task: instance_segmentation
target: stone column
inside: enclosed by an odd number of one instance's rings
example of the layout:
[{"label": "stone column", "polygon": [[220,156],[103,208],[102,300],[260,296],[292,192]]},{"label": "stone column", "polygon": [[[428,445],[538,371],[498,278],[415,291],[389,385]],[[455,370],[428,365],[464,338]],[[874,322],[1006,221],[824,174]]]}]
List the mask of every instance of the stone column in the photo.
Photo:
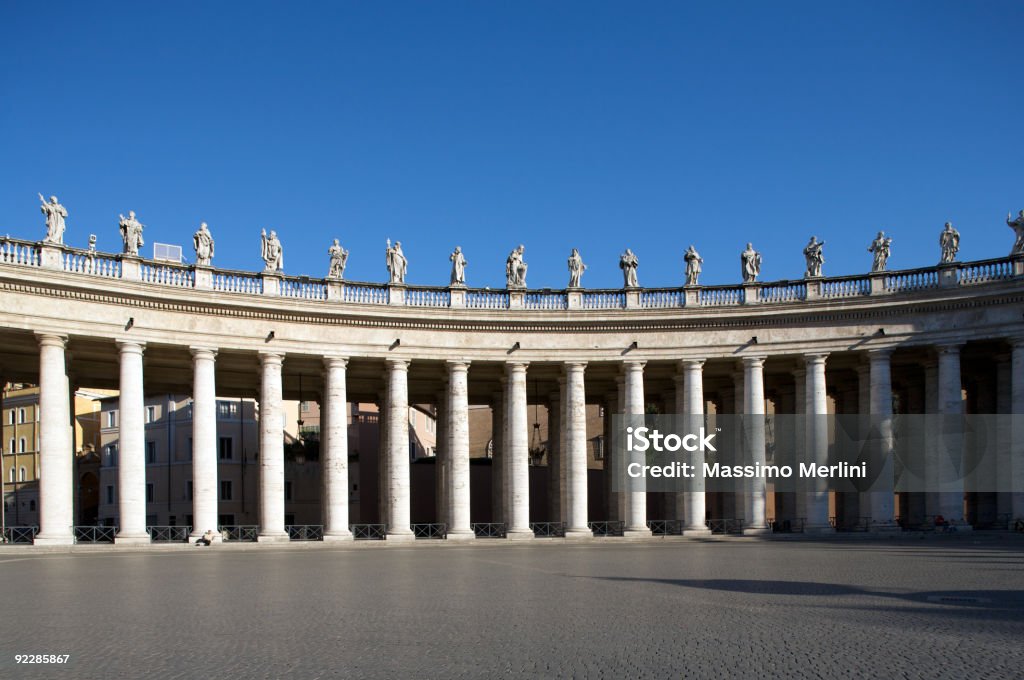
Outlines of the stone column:
[{"label": "stone column", "polygon": [[449,481],[446,497],[449,503],[447,535],[449,540],[473,540],[475,536],[471,526],[470,505],[470,456],[469,433],[468,372],[469,361],[448,361],[448,400],[447,451],[446,455]]},{"label": "stone column", "polygon": [[[697,433],[704,424],[703,360],[689,359],[680,362],[681,376],[676,377],[676,409],[684,416],[682,424],[688,432]],[[683,535],[697,536],[710,535],[710,530],[705,523],[706,515],[706,504],[705,481],[703,475],[704,454],[697,452],[691,458],[692,462],[699,467],[697,476],[685,481],[689,489],[682,494],[682,507],[677,506],[677,512],[681,511],[679,518],[684,520]]]},{"label": "stone column", "polygon": [[[646,522],[646,486],[644,477],[632,478],[628,477],[628,467],[630,463],[644,463],[644,454],[637,452],[630,454],[625,451],[625,442],[623,442],[624,459],[622,468],[626,472],[624,488],[628,489],[623,495],[625,499],[625,536],[651,536],[651,531]],[[626,361],[624,365],[624,412],[629,421],[642,424],[645,407],[645,402],[643,378],[644,361]]]},{"label": "stone column", "polygon": [[[794,413],[806,419],[807,410],[806,395],[806,369],[802,367],[792,371],[794,382]],[[794,494],[794,518],[802,520],[806,523],[808,516],[805,490],[806,486],[802,478],[797,477],[795,486],[797,490]],[[805,437],[796,437],[794,442],[795,446],[794,460],[804,460],[806,455],[806,442]],[[795,421],[800,422],[800,417]]]},{"label": "stone column", "polygon": [[564,402],[561,398],[560,391],[554,391],[549,394],[548,407],[548,436],[547,440],[549,520],[553,522],[567,522],[561,500],[561,489],[563,485],[561,470],[563,466],[561,441],[562,423],[562,406]]},{"label": "stone column", "polygon": [[74,519],[73,490],[75,486],[73,479],[74,454],[71,438],[69,384],[65,361],[66,336],[37,332],[36,336],[40,346],[39,393],[40,422],[39,427],[40,470],[39,483],[39,533],[35,538],[35,545],[71,545],[74,541],[73,531]]},{"label": "stone column", "polygon": [[939,501],[939,432],[939,397],[938,366],[936,360],[930,358],[922,363],[924,368],[923,395],[923,406],[922,413],[926,415],[924,437],[924,484],[923,503],[924,509],[922,521],[933,515],[940,514]]},{"label": "stone column", "polygon": [[592,538],[593,534],[588,525],[588,477],[585,388],[584,377],[586,362],[570,362],[565,364],[565,379],[564,426],[566,446],[563,467],[566,472],[566,530],[565,534],[567,538]]},{"label": "stone column", "polygon": [[604,478],[605,498],[605,514],[604,519],[610,521],[617,521],[621,520],[618,510],[618,493],[614,491],[615,487],[612,479],[616,473],[616,453],[613,445],[615,438],[613,434],[612,419],[618,408],[617,393],[613,392],[606,395],[604,408],[603,427]]},{"label": "stone column", "polygon": [[942,416],[939,452],[939,488],[938,511],[947,521],[956,521],[961,526],[964,522],[963,500],[964,486],[961,468],[963,451],[963,427],[960,418],[963,414],[962,388],[959,343],[938,346],[938,368],[939,412]]},{"label": "stone column", "polygon": [[193,543],[211,529],[214,533],[214,542],[221,540],[218,525],[218,466],[217,443],[217,412],[215,370],[216,349],[207,347],[191,347],[193,361],[193,394],[192,415],[193,437],[193,525],[190,539]]},{"label": "stone column", "polygon": [[[811,354],[805,356],[806,378],[805,434],[806,462],[815,465],[828,465],[828,446],[827,399],[825,370],[826,354]],[[827,479],[813,477],[806,480],[806,504],[807,518],[805,532],[828,533],[835,531],[829,523],[829,493]]]},{"label": "stone column", "polygon": [[[763,381],[763,369],[764,357],[745,357],[743,361],[744,371],[744,402],[743,406],[745,445],[745,464],[765,463],[765,411]],[[766,480],[762,477],[747,480],[745,499],[743,535],[763,534],[768,532],[765,515],[766,493]]]},{"label": "stone column", "polygon": [[506,379],[507,447],[505,451],[505,469],[508,504],[506,518],[508,539],[532,539],[534,535],[529,526],[529,431],[526,380],[527,362],[507,362],[506,367]]},{"label": "stone column", "polygon": [[282,354],[270,352],[260,352],[261,371],[259,468],[260,472],[260,526],[257,541],[268,543],[289,541],[284,522],[284,449],[282,391]]},{"label": "stone column", "polygon": [[410,517],[410,463],[409,446],[408,361],[400,359],[387,359],[388,394],[387,411],[388,477],[387,482],[388,492],[387,541],[402,541],[413,540]]},{"label": "stone column", "polygon": [[879,472],[877,480],[870,491],[865,495],[869,496],[871,522],[870,529],[874,531],[896,531],[898,527],[895,522],[893,411],[892,406],[891,349],[879,349],[868,351],[870,382],[870,401],[869,406],[871,439],[877,438],[876,448],[872,452],[871,462],[877,462]]},{"label": "stone column", "polygon": [[349,525],[348,431],[346,373],[348,359],[341,357],[324,357],[323,362],[324,370],[323,407],[321,411],[321,452],[323,489],[322,494],[322,507],[324,527],[324,541],[342,541],[353,540]]},{"label": "stone column", "polygon": [[377,476],[378,496],[378,506],[377,511],[378,523],[386,525],[388,513],[389,483],[390,475],[388,466],[389,456],[388,440],[387,395],[387,382],[385,377],[385,386],[377,401],[378,417],[378,472]]},{"label": "stone column", "polygon": [[125,341],[118,341],[120,360],[119,437],[118,486],[119,529],[114,541],[118,544],[146,544],[151,542],[146,530],[146,476],[144,415],[145,411],[143,381],[143,358],[144,343]]},{"label": "stone column", "polygon": [[493,392],[491,404],[492,414],[491,439],[492,450],[491,467],[491,494],[492,522],[497,523],[505,522],[504,456],[503,457],[505,435],[504,430],[505,416],[503,391]]},{"label": "stone column", "polygon": [[450,529],[452,525],[450,492],[451,486],[450,425],[450,396],[449,391],[450,383],[449,378],[442,379],[443,388],[437,393],[436,426],[435,469],[435,522],[444,523]]},{"label": "stone column", "polygon": [[1024,338],[1014,338],[1011,360],[1011,382],[1010,410],[1012,417],[1010,436],[1010,501],[1011,523],[1018,518],[1024,518]]}]

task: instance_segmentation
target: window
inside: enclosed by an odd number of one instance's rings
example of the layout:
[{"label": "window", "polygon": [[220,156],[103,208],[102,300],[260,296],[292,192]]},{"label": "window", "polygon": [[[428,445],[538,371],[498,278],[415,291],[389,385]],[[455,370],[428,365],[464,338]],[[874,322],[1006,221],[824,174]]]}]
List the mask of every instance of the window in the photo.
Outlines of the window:
[{"label": "window", "polygon": [[146,483],[146,502],[154,502],[154,484],[150,483]]},{"label": "window", "polygon": [[112,467],[117,465],[117,444],[110,444],[104,447],[104,464],[108,467]]},{"label": "window", "polygon": [[186,482],[186,500],[192,501],[194,492],[193,487],[193,482],[190,480]]},{"label": "window", "polygon": [[117,427],[117,411],[108,411],[107,414],[107,427],[112,428]]},{"label": "window", "polygon": [[114,488],[111,484],[106,487],[106,500],[107,504],[114,504]]},{"label": "window", "polygon": [[308,402],[304,401],[300,401],[299,405],[299,409],[301,413],[305,413],[309,411],[309,406]]},{"label": "window", "polygon": [[11,467],[9,471],[9,482],[13,483],[14,481],[15,483],[15,468]]},{"label": "window", "polygon": [[8,413],[8,424],[12,424],[11,425],[15,424],[15,414],[13,409],[11,409]]},{"label": "window", "polygon": [[19,424],[24,424],[26,421],[26,413],[25,408],[20,408],[18,412],[18,420]]},{"label": "window", "polygon": [[8,449],[9,454],[10,453],[14,453],[16,450],[16,442],[14,438],[13,437],[10,441]]},{"label": "window", "polygon": [[36,509],[36,501],[32,498],[29,502],[29,510],[31,511],[35,511]]},{"label": "window", "polygon": [[156,421],[156,406],[147,406],[146,408],[145,423],[152,423]]},{"label": "window", "polygon": [[23,453],[26,452],[26,439],[24,438],[20,438],[19,440],[18,451],[19,453]]},{"label": "window", "polygon": [[19,468],[19,482],[23,482],[26,481],[26,475],[27,477],[26,468],[23,466]]},{"label": "window", "polygon": [[156,441],[146,441],[146,459],[148,464],[152,464],[156,463]]},{"label": "window", "polygon": [[193,438],[189,436],[188,441],[187,460],[193,460]]},{"label": "window", "polygon": [[232,500],[232,481],[228,480],[222,480],[220,483],[220,500],[224,501],[228,501]]},{"label": "window", "polygon": [[218,417],[222,418],[226,418],[237,415],[237,404],[233,402],[223,401],[217,401]]},{"label": "window", "polygon": [[285,481],[285,500],[288,501],[292,500],[292,481]]},{"label": "window", "polygon": [[218,456],[220,460],[233,460],[233,441],[231,437],[220,437],[218,440]]}]

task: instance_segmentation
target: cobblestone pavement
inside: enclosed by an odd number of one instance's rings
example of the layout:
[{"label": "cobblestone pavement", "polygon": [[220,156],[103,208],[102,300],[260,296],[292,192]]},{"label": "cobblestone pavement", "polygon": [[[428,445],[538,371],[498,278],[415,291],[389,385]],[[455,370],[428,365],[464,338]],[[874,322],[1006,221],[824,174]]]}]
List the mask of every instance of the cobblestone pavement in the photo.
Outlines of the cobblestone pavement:
[{"label": "cobblestone pavement", "polygon": [[[0,678],[107,678],[544,677],[848,677],[1009,678],[1024,675],[1024,539],[977,537],[904,541],[733,541],[501,545],[417,545],[408,547],[233,550],[229,545],[173,551],[46,554],[10,549],[0,552],[0,584],[4,602],[0,636]],[[66,665],[14,665],[14,654],[71,654]]]}]

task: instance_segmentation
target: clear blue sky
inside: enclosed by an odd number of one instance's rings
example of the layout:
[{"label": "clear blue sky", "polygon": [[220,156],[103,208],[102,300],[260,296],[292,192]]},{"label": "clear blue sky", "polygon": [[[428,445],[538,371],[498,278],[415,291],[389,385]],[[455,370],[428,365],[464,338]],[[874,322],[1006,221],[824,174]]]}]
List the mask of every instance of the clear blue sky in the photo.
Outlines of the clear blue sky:
[{"label": "clear blue sky", "polygon": [[95,232],[102,250],[118,251],[117,214],[133,208],[146,225],[147,256],[153,241],[183,244],[191,258],[191,234],[205,219],[217,240],[216,266],[258,270],[260,227],[277,229],[284,245],[286,273],[325,275],[329,242],[336,236],[351,251],[347,279],[384,281],[384,239],[400,239],[410,262],[409,283],[446,285],[449,253],[458,243],[467,254],[469,285],[504,286],[504,259],[515,245],[525,243],[529,287],[565,287],[568,251],[578,246],[589,268],[582,282],[589,287],[620,287],[617,257],[627,245],[639,255],[642,286],[680,285],[683,253],[692,241],[706,258],[703,283],[739,282],[739,253],[748,240],[764,253],[764,280],[802,276],[802,248],[812,233],[827,241],[825,274],[859,273],[870,267],[869,243],[879,228],[894,236],[892,268],[926,266],[938,261],[938,234],[947,219],[963,233],[961,260],[1003,256],[1014,241],[1004,216],[1024,208],[1024,10],[1023,2],[532,3],[528,2],[306,3],[42,3],[0,2],[0,233],[37,240],[45,233],[35,193],[56,194],[69,211],[67,242],[82,247]]}]

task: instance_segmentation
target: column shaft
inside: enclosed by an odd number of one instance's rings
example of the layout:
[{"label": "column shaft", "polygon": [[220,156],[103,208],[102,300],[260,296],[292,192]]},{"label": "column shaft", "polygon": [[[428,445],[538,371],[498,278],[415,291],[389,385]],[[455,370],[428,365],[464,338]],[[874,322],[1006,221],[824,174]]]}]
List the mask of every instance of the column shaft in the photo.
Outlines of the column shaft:
[{"label": "column shaft", "polygon": [[962,473],[963,439],[963,425],[961,420],[963,412],[962,388],[959,345],[946,345],[938,347],[938,367],[939,411],[942,416],[938,467],[939,485],[938,511],[946,520],[964,524],[964,485]]},{"label": "column shaft", "polygon": [[[704,360],[690,360],[681,361],[682,380],[676,380],[676,408],[684,415],[684,425],[688,432],[697,433],[704,424],[705,402],[703,388],[703,375],[702,371]],[[710,531],[706,524],[706,502],[705,481],[703,475],[704,454],[696,453],[692,458],[692,463],[698,466],[697,476],[687,481],[689,489],[682,494],[683,498],[682,510],[683,528],[683,535],[708,535]]]},{"label": "column shaft", "polygon": [[130,544],[149,543],[149,537],[146,531],[146,477],[143,372],[143,344],[134,342],[118,342],[120,365],[118,488],[119,528],[114,543]]},{"label": "column shaft", "polygon": [[1024,339],[1014,340],[1011,359],[1010,411],[1012,415],[1010,434],[1009,486],[1010,494],[1011,522],[1019,518],[1024,518]]},{"label": "column shaft", "polygon": [[218,469],[217,446],[217,415],[215,369],[216,350],[210,348],[192,347],[191,351],[193,359],[193,395],[192,414],[193,436],[193,525],[191,535],[193,542],[211,530],[215,532],[215,540],[219,540],[218,523]]},{"label": "column shaft", "polygon": [[561,476],[562,460],[562,447],[560,442],[562,427],[561,423],[563,416],[561,412],[563,402],[559,391],[554,391],[549,395],[548,408],[548,428],[547,447],[548,469],[548,520],[554,522],[566,522],[561,496],[562,480]]},{"label": "column shaft", "polygon": [[492,522],[497,523],[505,522],[505,510],[504,457],[505,437],[504,430],[505,416],[503,391],[493,393],[491,405],[492,413],[491,438],[491,496]]},{"label": "column shaft", "polygon": [[[628,473],[628,466],[632,463],[644,464],[644,455],[639,452],[628,452],[623,449],[624,459],[622,468],[627,471],[624,488],[625,508],[625,536],[648,536],[652,534],[646,522],[646,486],[644,477],[629,478]],[[645,402],[643,378],[643,369],[646,362],[633,361],[624,363],[624,412],[629,423],[634,426],[642,425],[645,411]]]},{"label": "column shaft", "polygon": [[588,488],[585,385],[584,376],[586,363],[573,362],[565,365],[565,388],[564,427],[566,445],[563,466],[566,471],[566,495],[567,517],[566,536],[589,537],[593,535],[588,526]]},{"label": "column shaft", "polygon": [[[765,464],[765,412],[763,378],[763,357],[747,357],[743,359],[744,371],[744,400],[743,404],[744,422],[745,464]],[[743,534],[759,534],[768,532],[765,513],[766,495],[766,481],[762,476],[748,480],[746,487],[745,512]]]},{"label": "column shaft", "polygon": [[284,453],[282,391],[282,370],[283,354],[261,352],[260,437],[259,469],[260,473],[260,525],[258,542],[283,542],[288,541],[284,520],[285,509],[284,488]]},{"label": "column shaft", "polygon": [[471,526],[470,509],[470,472],[468,378],[468,362],[448,361],[448,400],[447,450],[446,454],[449,484],[446,496],[449,503],[449,512],[450,522],[447,529],[449,539],[471,540],[475,537]]},{"label": "column shaft", "polygon": [[[806,376],[805,441],[807,462],[816,465],[828,465],[828,452],[827,401],[825,367],[826,355],[822,354],[805,355]],[[806,480],[806,504],[807,520],[804,530],[814,532],[829,532],[833,530],[829,522],[829,492],[826,478],[814,477]]]},{"label": "column shaft", "polygon": [[529,454],[528,450],[529,434],[526,381],[527,363],[516,362],[506,364],[507,439],[508,446],[504,452],[506,459],[506,485],[508,489],[507,534],[509,538],[528,539],[533,537],[533,533],[529,526]]},{"label": "column shaft", "polygon": [[73,476],[74,456],[71,438],[69,384],[65,360],[66,337],[50,334],[37,334],[40,350],[39,436],[40,464],[39,491],[39,516],[40,530],[35,539],[36,545],[69,545],[73,543],[73,525],[75,521],[73,514]]},{"label": "column shaft", "polygon": [[322,506],[325,541],[351,540],[352,536],[349,527],[349,493],[347,400],[346,378],[347,359],[338,357],[325,357],[323,361],[324,371],[323,407],[321,411],[321,453],[323,481]]},{"label": "column shaft", "polygon": [[404,540],[413,538],[410,517],[410,466],[409,443],[408,360],[387,360],[388,392],[387,414],[388,446],[388,499],[387,540]]}]

